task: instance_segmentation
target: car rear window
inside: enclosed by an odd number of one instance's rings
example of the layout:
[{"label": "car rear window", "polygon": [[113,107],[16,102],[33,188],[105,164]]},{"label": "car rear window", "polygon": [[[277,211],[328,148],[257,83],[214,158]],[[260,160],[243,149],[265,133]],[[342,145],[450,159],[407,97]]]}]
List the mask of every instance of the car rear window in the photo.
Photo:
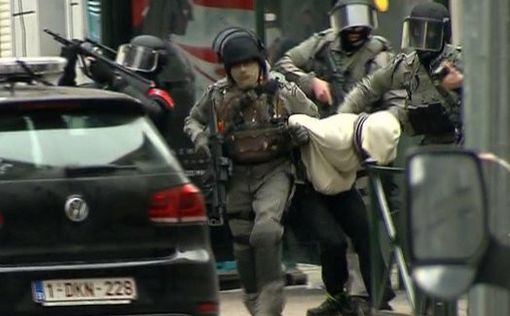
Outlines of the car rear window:
[{"label": "car rear window", "polygon": [[[4,114],[0,117],[0,180],[13,179],[54,177],[59,175],[66,176],[65,170],[92,169],[111,172],[136,172],[143,173],[166,172],[180,167],[178,163],[150,121],[139,114],[112,112],[91,112],[34,111],[22,113]],[[117,169],[106,169],[99,166],[109,166],[120,167]]]}]

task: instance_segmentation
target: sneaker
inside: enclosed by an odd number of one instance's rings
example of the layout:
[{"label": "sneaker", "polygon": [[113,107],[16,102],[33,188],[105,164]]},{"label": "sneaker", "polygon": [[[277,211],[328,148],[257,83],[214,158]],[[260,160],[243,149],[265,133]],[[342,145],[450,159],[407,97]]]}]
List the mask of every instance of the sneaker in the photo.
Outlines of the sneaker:
[{"label": "sneaker", "polygon": [[344,293],[340,293],[333,296],[328,296],[325,301],[318,306],[307,310],[307,316],[343,316],[352,315],[354,311],[351,305],[349,297]]}]

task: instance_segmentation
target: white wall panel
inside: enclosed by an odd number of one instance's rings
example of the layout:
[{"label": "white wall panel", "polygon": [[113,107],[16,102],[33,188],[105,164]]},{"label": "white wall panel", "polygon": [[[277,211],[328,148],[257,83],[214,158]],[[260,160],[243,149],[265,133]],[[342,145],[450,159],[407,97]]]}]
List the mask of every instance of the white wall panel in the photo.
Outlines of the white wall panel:
[{"label": "white wall panel", "polygon": [[12,14],[11,5],[11,0],[0,0],[0,57],[8,57],[12,56],[13,51],[12,28],[12,22],[11,18]]}]

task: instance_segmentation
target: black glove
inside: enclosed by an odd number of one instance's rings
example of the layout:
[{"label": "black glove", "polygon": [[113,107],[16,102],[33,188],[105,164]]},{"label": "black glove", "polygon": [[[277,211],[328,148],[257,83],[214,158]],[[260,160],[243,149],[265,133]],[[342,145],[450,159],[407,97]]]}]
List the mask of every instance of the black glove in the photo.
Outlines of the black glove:
[{"label": "black glove", "polygon": [[310,136],[308,131],[304,126],[298,125],[294,125],[289,127],[289,132],[293,146],[299,146],[304,145],[308,143],[310,139]]},{"label": "black glove", "polygon": [[94,60],[90,62],[89,69],[91,75],[93,80],[101,84],[107,84],[111,86],[115,80],[116,76],[112,69],[106,64],[105,63],[98,60]]},{"label": "black glove", "polygon": [[276,80],[272,79],[274,80],[269,80],[266,82],[258,86],[254,89],[257,94],[267,93],[267,94],[271,95],[275,95],[279,88],[279,84],[278,80]]},{"label": "black glove", "polygon": [[78,40],[72,40],[72,44],[67,46],[62,47],[60,52],[60,56],[65,58],[68,60],[68,64],[75,64],[77,60],[78,54],[78,49],[81,44],[82,43]]},{"label": "black glove", "polygon": [[211,153],[209,147],[209,143],[207,135],[204,133],[198,134],[194,142],[195,148],[195,152],[196,152],[201,155],[203,155],[209,158],[211,157]]},{"label": "black glove", "polygon": [[76,74],[76,64],[78,56],[78,49],[80,42],[76,40],[73,40],[71,45],[62,47],[60,52],[60,56],[66,58],[67,62],[66,66],[65,66],[63,75],[59,80],[58,85],[65,86],[76,86],[76,80],[75,82]]}]

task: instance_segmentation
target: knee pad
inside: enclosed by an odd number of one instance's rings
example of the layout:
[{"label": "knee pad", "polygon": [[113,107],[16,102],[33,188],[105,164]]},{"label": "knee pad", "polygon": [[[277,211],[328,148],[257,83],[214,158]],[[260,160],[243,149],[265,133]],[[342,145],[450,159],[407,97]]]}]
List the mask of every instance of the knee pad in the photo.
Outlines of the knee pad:
[{"label": "knee pad", "polygon": [[281,242],[283,234],[283,227],[279,222],[271,218],[270,218],[256,222],[251,233],[250,238],[250,244],[255,247],[259,247],[272,246]]}]

